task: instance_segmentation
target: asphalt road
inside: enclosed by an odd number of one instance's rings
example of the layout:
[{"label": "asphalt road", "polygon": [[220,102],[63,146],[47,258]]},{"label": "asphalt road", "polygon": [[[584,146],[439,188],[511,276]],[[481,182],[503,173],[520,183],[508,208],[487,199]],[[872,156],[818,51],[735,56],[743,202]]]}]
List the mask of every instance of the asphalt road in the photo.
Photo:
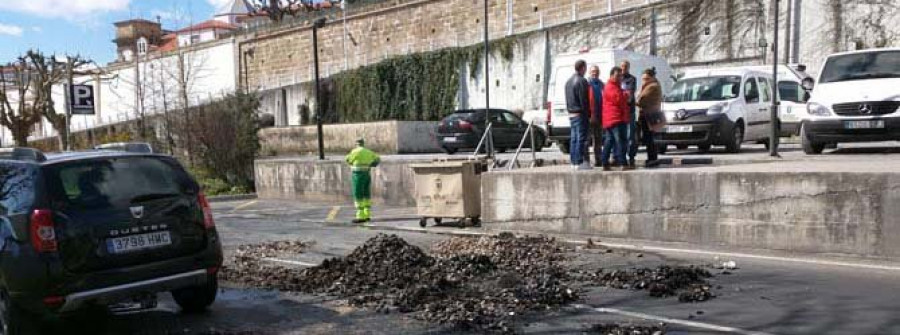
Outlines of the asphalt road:
[{"label": "asphalt road", "polygon": [[[582,249],[584,267],[623,268],[664,264],[698,264],[735,260],[739,268],[729,275],[714,271],[712,282],[717,299],[701,303],[679,303],[676,298],[657,299],[640,292],[603,288],[591,289],[578,304],[558,310],[523,317],[519,331],[531,334],[579,333],[588,325],[600,322],[668,323],[670,334],[898,334],[900,330],[900,267],[851,260],[849,264],[812,261],[799,263],[791,255],[772,255],[768,258],[745,257],[740,255],[695,253],[691,250],[661,251],[656,252],[619,250],[611,254]],[[183,316],[167,294],[161,294],[159,307],[153,310],[117,315],[93,314],[58,326],[67,333],[74,329],[93,334],[202,334],[216,331],[282,334],[445,334],[453,331],[423,323],[403,314],[380,314],[348,307],[343,301],[327,297],[247,289],[224,283],[219,298],[207,314]],[[347,224],[353,213],[347,204],[315,204],[279,201],[246,200],[214,204],[217,225],[225,243],[226,253],[230,253],[240,244],[274,240],[298,239],[315,242],[310,251],[289,260],[315,264],[325,258],[345,254],[379,232],[396,233],[412,244],[424,247],[449,236],[435,233],[485,233],[481,228],[428,228],[426,233],[413,231],[417,225],[411,208],[376,208],[374,227],[360,227]]]}]

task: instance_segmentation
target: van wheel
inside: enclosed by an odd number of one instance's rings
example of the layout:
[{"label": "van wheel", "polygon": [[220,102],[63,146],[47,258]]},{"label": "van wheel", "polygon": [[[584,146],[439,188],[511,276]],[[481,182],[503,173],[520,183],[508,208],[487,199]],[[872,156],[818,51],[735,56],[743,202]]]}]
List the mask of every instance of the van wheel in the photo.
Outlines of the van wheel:
[{"label": "van wheel", "polygon": [[0,331],[4,335],[9,335],[32,334],[37,333],[39,329],[35,317],[12,302],[5,290],[0,291]]},{"label": "van wheel", "polygon": [[560,151],[564,154],[569,154],[570,152],[570,146],[568,143],[558,142],[558,144]]},{"label": "van wheel", "polygon": [[730,141],[726,144],[726,148],[727,152],[732,153],[739,153],[741,150],[741,146],[743,142],[744,138],[744,134],[743,125],[739,122],[732,130],[732,137]]},{"label": "van wheel", "polygon": [[826,144],[814,142],[809,139],[805,125],[801,125],[800,135],[802,147],[805,154],[810,155],[818,155],[822,153],[824,149]]},{"label": "van wheel", "polygon": [[198,286],[193,286],[175,290],[171,292],[174,299],[178,305],[182,308],[183,312],[190,314],[195,314],[205,311],[215,300],[218,289],[217,275],[213,274],[208,276],[208,280],[206,284]]}]

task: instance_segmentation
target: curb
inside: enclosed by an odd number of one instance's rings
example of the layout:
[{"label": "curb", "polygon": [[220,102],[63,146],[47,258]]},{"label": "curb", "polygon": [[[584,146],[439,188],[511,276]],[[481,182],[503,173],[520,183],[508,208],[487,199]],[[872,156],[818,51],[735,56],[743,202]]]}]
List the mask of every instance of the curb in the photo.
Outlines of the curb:
[{"label": "curb", "polygon": [[210,202],[224,202],[229,201],[244,200],[257,199],[258,197],[256,193],[252,193],[250,194],[224,195],[208,197],[207,200]]}]

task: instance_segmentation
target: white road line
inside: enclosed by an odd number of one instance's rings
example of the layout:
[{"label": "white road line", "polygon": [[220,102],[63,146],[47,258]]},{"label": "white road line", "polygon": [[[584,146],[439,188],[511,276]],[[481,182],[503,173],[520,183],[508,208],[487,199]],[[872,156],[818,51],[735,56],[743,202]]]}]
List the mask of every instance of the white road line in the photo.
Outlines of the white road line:
[{"label": "white road line", "polygon": [[254,200],[247,202],[237,206],[232,209],[231,212],[234,212],[253,205],[259,202],[257,201],[259,200]]},{"label": "white road line", "polygon": [[[766,260],[784,262],[789,262],[809,264],[868,269],[892,271],[900,271],[900,266],[896,266],[872,264],[858,263],[801,258],[770,256],[728,252],[700,250],[673,248],[650,246],[641,246],[626,244],[621,244],[598,242],[597,244],[613,248],[644,251],[652,251],[678,253],[694,254],[740,258],[744,258]],[[567,243],[584,244],[587,242],[567,240]]]},{"label": "white road line", "polygon": [[733,327],[723,326],[707,323],[685,320],[634,312],[611,308],[597,308],[590,306],[577,303],[574,307],[581,309],[586,309],[605,314],[611,314],[661,322],[669,324],[675,324],[689,327],[715,331],[718,332],[725,332],[746,335],[773,335],[769,333],[752,331]]},{"label": "white road line", "polygon": [[281,259],[275,258],[262,258],[263,261],[267,261],[271,262],[282,263],[301,266],[306,267],[314,267],[319,265],[320,264],[309,263],[300,261],[288,260]]},{"label": "white road line", "polygon": [[[597,244],[612,248],[640,251],[649,251],[690,254],[751,259],[764,260],[789,263],[797,263],[863,269],[889,271],[895,272],[900,271],[900,266],[845,262],[814,259],[806,258],[771,256],[729,252],[687,249],[652,246],[640,246],[632,244],[621,244],[602,242],[596,242]],[[406,227],[396,227],[390,226],[379,225],[370,227],[377,228],[426,233],[431,233],[449,235],[484,236],[495,235],[492,233],[467,231],[457,232],[446,230],[431,230],[422,228]],[[577,240],[561,240],[565,243],[584,245],[587,241]],[[515,232],[514,233],[520,234],[523,232]]]}]

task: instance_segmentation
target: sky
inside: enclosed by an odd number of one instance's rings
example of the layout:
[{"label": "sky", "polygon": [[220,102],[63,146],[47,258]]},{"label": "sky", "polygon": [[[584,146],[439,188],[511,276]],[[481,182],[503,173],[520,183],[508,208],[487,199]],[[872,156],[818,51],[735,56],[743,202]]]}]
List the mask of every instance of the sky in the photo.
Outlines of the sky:
[{"label": "sky", "polygon": [[159,16],[165,29],[174,29],[210,19],[217,11],[232,1],[229,0],[0,0],[0,64],[12,61],[30,49],[38,49],[46,53],[81,55],[102,65],[116,59],[115,45],[112,41],[115,37],[114,22],[135,18],[154,20]]}]

